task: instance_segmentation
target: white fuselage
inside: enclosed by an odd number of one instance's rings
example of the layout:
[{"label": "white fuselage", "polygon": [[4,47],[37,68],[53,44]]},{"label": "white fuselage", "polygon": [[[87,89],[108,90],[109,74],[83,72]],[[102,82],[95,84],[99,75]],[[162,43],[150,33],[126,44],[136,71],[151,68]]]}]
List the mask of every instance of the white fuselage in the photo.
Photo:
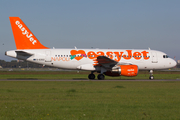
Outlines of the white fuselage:
[{"label": "white fuselage", "polygon": [[[49,66],[51,66],[64,69],[79,70],[88,70],[92,71],[97,69],[93,66],[94,62],[93,60],[98,56],[105,56],[111,59],[116,61],[120,64],[133,64],[138,66],[139,70],[150,70],[165,69],[173,67],[177,64],[176,63],[173,59],[166,57],[168,56],[164,53],[159,51],[151,50],[131,49],[133,50],[125,49],[33,49],[25,50],[18,50],[7,51],[6,54],[8,56],[29,61],[32,62]],[[22,51],[32,55],[26,55],[18,54],[18,52],[16,51]]]}]

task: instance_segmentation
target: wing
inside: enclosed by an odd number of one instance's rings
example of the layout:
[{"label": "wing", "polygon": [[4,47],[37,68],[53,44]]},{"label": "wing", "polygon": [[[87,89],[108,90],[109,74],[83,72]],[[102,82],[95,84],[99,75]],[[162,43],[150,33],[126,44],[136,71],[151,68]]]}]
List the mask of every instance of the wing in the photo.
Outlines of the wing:
[{"label": "wing", "polygon": [[102,66],[108,69],[110,69],[116,66],[117,65],[129,65],[133,63],[125,62],[118,62],[105,56],[99,56],[95,59],[94,60],[94,64],[95,62],[94,66]]}]

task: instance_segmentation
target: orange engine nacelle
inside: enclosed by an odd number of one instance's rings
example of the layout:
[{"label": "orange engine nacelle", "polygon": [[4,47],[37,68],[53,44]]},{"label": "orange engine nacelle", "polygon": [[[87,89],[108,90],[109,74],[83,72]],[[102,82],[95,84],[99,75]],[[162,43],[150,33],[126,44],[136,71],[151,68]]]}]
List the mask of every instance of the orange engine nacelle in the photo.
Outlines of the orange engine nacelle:
[{"label": "orange engine nacelle", "polygon": [[138,72],[138,66],[136,65],[119,65],[119,68],[114,69],[110,71],[105,72],[104,74],[108,76],[122,76],[120,75],[125,76],[131,77],[136,76],[137,76]]}]

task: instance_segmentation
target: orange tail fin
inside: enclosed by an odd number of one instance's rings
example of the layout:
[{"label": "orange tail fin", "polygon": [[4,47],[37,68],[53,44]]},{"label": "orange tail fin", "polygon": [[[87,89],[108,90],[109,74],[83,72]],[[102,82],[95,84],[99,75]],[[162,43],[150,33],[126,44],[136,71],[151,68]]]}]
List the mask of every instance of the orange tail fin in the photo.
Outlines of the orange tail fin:
[{"label": "orange tail fin", "polygon": [[41,44],[38,40],[28,28],[19,17],[9,17],[13,33],[14,37],[17,50],[24,49],[50,49]]}]

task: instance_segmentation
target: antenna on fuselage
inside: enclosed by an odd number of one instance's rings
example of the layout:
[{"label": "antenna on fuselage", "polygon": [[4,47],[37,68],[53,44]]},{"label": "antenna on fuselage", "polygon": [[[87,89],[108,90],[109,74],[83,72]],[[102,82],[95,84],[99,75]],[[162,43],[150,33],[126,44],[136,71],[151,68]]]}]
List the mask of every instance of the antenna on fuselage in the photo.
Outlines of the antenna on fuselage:
[{"label": "antenna on fuselage", "polygon": [[76,45],[75,47],[74,45],[75,49],[77,49]]},{"label": "antenna on fuselage", "polygon": [[149,46],[148,48],[150,50],[151,50]]}]

